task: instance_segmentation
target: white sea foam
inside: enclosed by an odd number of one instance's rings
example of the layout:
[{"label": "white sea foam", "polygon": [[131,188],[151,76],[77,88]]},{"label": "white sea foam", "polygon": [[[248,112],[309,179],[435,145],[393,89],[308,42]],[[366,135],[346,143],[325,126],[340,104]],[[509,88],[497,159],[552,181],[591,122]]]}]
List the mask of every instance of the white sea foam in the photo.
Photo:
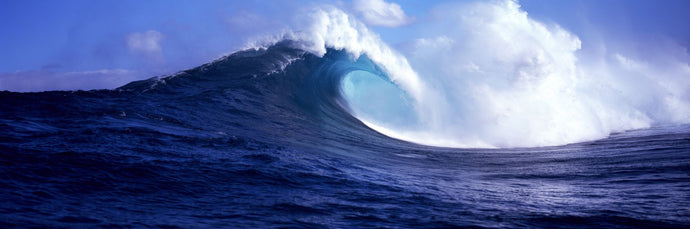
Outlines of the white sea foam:
[{"label": "white sea foam", "polygon": [[[355,57],[365,54],[386,72],[391,80],[411,98],[412,119],[405,124],[399,121],[391,122],[380,114],[388,112],[389,117],[399,116],[399,110],[376,110],[361,105],[373,100],[394,101],[398,93],[382,93],[367,97],[357,96],[357,86],[348,81],[344,94],[355,116],[372,128],[391,137],[427,145],[459,147],[522,147],[558,145],[603,138],[613,132],[647,127],[663,123],[690,123],[690,67],[677,56],[684,56],[687,61],[687,52],[680,52],[676,56],[660,54],[654,62],[611,51],[593,52],[581,52],[582,42],[576,35],[556,25],[542,23],[530,18],[514,0],[499,1],[443,5],[432,12],[433,19],[414,33],[420,36],[399,52],[393,49],[354,17],[334,7],[322,7],[309,11],[284,38],[304,41],[306,50],[318,55],[324,55],[326,48],[345,49]],[[405,99],[397,99],[402,103],[411,102]],[[600,47],[606,44],[591,44]]]}]

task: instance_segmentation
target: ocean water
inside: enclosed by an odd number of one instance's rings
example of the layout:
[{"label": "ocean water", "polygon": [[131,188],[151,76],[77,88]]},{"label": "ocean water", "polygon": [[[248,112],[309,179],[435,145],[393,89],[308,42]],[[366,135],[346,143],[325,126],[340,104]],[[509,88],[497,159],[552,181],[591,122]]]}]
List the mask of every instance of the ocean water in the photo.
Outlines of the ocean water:
[{"label": "ocean water", "polygon": [[0,92],[0,217],[0,228],[47,227],[158,227],[173,228],[216,227],[239,228],[450,228],[459,227],[482,228],[690,228],[690,125],[669,125],[617,132],[602,139],[555,146],[511,148],[451,148],[427,146],[393,138],[375,131],[355,115],[342,79],[353,72],[381,75],[383,71],[365,55],[355,58],[342,50],[328,49],[324,56],[315,55],[285,41],[263,49],[241,51],[211,63],[170,76],[134,82],[114,90],[58,91],[35,93]]}]

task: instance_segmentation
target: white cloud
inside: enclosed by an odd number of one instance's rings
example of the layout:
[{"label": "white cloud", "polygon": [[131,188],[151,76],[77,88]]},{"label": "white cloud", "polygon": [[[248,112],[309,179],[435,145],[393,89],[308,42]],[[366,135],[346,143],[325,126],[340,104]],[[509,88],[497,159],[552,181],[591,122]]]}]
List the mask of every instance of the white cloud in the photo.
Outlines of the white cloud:
[{"label": "white cloud", "polygon": [[150,30],[145,32],[137,32],[129,34],[126,37],[127,47],[133,52],[137,53],[141,53],[151,57],[160,57],[162,54],[162,49],[160,43],[163,38],[163,34],[154,30]]},{"label": "white cloud", "polygon": [[412,21],[411,17],[407,16],[400,6],[395,3],[389,3],[382,0],[353,0],[353,9],[360,14],[365,22],[370,25],[377,26],[396,27],[408,24]]}]

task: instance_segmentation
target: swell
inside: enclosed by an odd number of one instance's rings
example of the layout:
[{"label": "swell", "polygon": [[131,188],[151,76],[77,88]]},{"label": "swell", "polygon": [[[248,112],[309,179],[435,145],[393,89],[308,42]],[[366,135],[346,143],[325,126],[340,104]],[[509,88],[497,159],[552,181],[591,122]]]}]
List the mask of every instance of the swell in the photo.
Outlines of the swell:
[{"label": "swell", "polygon": [[[216,225],[266,225],[280,223],[293,226],[299,216],[282,214],[289,212],[339,226],[377,226],[384,225],[414,227],[421,225],[507,227],[521,226],[548,227],[567,225],[579,226],[658,225],[665,227],[687,227],[687,167],[688,129],[637,134],[623,132],[613,138],[587,144],[542,148],[487,150],[432,148],[391,139],[368,128],[351,114],[341,82],[353,72],[362,71],[387,78],[365,55],[355,58],[345,51],[330,49],[322,56],[313,55],[286,41],[264,49],[242,51],[204,66],[184,71],[172,76],[135,82],[115,90],[31,93],[0,93],[0,127],[8,131],[0,131],[0,164],[4,164],[0,199],[8,203],[0,224],[45,224],[73,227],[74,223],[107,224],[103,226],[165,226],[182,223],[165,221],[173,214],[187,216],[185,223]],[[56,206],[67,211],[52,211]]]},{"label": "swell", "polygon": [[[343,77],[354,71],[364,71],[384,77],[383,71],[365,55],[356,57],[344,50],[328,49],[322,57],[301,49],[298,41],[285,40],[264,48],[240,51],[207,64],[164,77],[156,77],[140,81],[135,81],[113,90],[75,91],[58,91],[38,93],[19,93],[3,92],[0,96],[3,118],[9,121],[3,123],[10,133],[52,139],[56,145],[62,145],[59,135],[87,136],[84,142],[104,140],[120,141],[119,137],[107,137],[115,133],[148,133],[177,138],[213,139],[210,144],[216,144],[220,141],[231,145],[261,143],[304,147],[333,152],[368,152],[375,148],[401,144],[415,146],[389,138],[369,128],[352,114],[348,101],[344,100],[341,84]],[[143,137],[129,140],[145,145],[165,140]],[[17,141],[32,142],[24,138],[16,138]],[[72,150],[66,144],[64,150]],[[7,135],[7,139],[17,137]]]}]

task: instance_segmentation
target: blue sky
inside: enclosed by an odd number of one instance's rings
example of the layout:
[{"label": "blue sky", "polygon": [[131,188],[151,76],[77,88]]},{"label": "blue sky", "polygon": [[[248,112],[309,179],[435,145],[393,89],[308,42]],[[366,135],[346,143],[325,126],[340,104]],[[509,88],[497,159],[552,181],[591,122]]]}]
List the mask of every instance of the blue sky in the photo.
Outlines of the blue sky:
[{"label": "blue sky", "polygon": [[[162,0],[142,1],[132,0],[116,1],[112,0],[96,1],[76,0],[54,1],[28,0],[5,0],[0,3],[0,90],[34,91],[60,89],[114,88],[129,81],[174,72],[202,64],[242,48],[248,41],[264,35],[278,34],[301,8],[316,4],[330,4],[356,14],[387,42],[394,47],[415,35],[416,26],[430,18],[429,11],[437,5],[452,1],[414,1],[410,0],[388,1],[398,4],[406,17],[401,24],[388,24],[367,20],[365,13],[357,14],[358,1],[290,1],[286,0],[266,1],[172,1]],[[672,40],[686,47],[690,41],[690,1],[682,0],[655,1],[651,0],[521,0],[520,5],[532,17],[540,21],[559,24],[585,41],[591,37],[604,37],[608,39],[622,39],[628,42],[653,42],[660,37]],[[59,77],[77,76],[85,80],[60,83]]]}]

